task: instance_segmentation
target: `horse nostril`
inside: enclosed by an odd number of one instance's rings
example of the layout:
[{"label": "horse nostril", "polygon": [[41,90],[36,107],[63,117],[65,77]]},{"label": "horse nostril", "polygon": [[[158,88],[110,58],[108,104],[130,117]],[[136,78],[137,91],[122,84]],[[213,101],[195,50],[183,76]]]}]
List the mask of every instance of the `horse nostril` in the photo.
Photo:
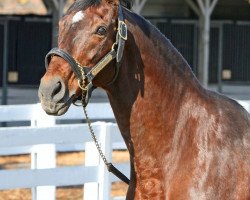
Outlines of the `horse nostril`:
[{"label": "horse nostril", "polygon": [[58,102],[64,98],[65,94],[65,86],[64,84],[60,79],[55,85],[52,93],[52,97],[53,101]]},{"label": "horse nostril", "polygon": [[66,93],[66,86],[63,80],[59,77],[55,77],[49,80],[43,79],[42,78],[39,88],[39,93],[38,91],[39,98],[44,100],[51,101],[55,103],[56,103],[60,101],[65,97]]},{"label": "horse nostril", "polygon": [[62,84],[59,80],[56,84],[56,85],[53,92],[52,91],[52,96],[56,96],[61,90],[62,88]]}]

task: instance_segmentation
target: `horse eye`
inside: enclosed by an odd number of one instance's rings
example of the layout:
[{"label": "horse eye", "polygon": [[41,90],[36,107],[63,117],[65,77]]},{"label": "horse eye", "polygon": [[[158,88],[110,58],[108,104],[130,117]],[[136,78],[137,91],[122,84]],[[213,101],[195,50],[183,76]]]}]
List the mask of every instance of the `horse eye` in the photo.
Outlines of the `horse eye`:
[{"label": "horse eye", "polygon": [[96,34],[100,35],[101,36],[102,36],[106,35],[107,31],[106,27],[99,27],[96,32]]}]

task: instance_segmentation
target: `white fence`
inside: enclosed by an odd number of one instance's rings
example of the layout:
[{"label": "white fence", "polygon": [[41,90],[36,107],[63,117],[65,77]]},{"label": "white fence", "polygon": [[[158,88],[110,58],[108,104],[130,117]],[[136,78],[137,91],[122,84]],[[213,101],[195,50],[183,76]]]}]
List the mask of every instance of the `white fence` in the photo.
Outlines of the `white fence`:
[{"label": "white fence", "polygon": [[[72,107],[65,115],[58,117],[52,117],[45,114],[38,103],[33,105],[0,106],[0,122],[10,122],[14,123],[27,121],[30,122],[30,126],[16,127],[0,127],[0,155],[10,155],[31,153],[31,169],[0,170],[0,190],[20,188],[32,188],[32,198],[39,200],[55,200],[55,186],[84,185],[84,200],[107,200],[111,199],[110,192],[112,182],[120,181],[108,172],[106,168],[99,156],[93,143],[86,124],[57,124],[58,120],[63,121],[84,119],[82,108]],[[125,145],[116,124],[104,122],[94,122],[93,128],[96,133],[97,137],[106,156],[111,162],[113,149],[126,149]],[[56,151],[78,151],[85,150],[85,166],[60,167],[56,167]],[[88,104],[88,110],[90,118],[96,120],[114,121],[113,113],[108,103]],[[114,165],[118,168],[129,177],[129,163]]]}]

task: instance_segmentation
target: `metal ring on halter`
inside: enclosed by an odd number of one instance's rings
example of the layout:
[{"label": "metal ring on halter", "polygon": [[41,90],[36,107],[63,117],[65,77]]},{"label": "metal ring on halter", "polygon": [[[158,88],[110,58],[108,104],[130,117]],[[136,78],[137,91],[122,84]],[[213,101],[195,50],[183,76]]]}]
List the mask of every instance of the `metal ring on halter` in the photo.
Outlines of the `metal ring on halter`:
[{"label": "metal ring on halter", "polygon": [[111,51],[115,50],[115,45],[116,47],[117,43],[116,41],[112,46],[111,50],[113,50]]},{"label": "metal ring on halter", "polygon": [[81,86],[84,85],[79,81],[83,81],[84,80],[79,80],[78,78],[78,86],[82,89],[80,90],[87,91],[88,90],[86,86],[85,87]]}]

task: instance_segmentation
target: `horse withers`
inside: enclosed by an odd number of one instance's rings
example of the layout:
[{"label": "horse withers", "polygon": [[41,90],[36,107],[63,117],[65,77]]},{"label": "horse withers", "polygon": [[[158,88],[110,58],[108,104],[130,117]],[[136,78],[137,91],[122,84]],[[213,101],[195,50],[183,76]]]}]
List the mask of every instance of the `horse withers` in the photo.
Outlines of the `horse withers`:
[{"label": "horse withers", "polygon": [[80,99],[86,107],[93,90],[97,87],[103,88],[107,93],[120,130],[130,154],[131,173],[127,199],[169,199],[177,200],[181,199],[218,200],[250,200],[250,129],[249,114],[235,101],[217,93],[207,90],[200,85],[184,58],[156,28],[143,18],[132,12],[123,5],[129,5],[129,1],[107,0],[76,0],[59,22],[59,29],[58,48],[52,50],[46,57],[46,63],[47,71],[41,80],[39,95],[43,109],[49,114],[56,115],[63,115],[72,103]]}]

